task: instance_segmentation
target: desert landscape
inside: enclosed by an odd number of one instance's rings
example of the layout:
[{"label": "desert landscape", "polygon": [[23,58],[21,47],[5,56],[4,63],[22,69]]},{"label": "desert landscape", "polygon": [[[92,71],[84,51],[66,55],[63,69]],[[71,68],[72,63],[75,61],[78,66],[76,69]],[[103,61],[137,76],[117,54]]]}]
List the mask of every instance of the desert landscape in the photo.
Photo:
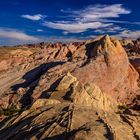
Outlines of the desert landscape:
[{"label": "desert landscape", "polygon": [[0,3],[0,140],[140,140],[140,13],[140,0],[129,0],[126,1],[118,0],[53,0],[1,0]]},{"label": "desert landscape", "polygon": [[0,139],[4,140],[25,138],[26,139],[68,139],[66,140],[93,139],[102,140],[106,139],[113,140],[140,140],[140,81],[139,77],[140,71],[140,40],[129,40],[125,39],[121,40],[105,35],[92,40],[88,40],[83,42],[75,42],[66,44],[62,43],[42,43],[26,45],[22,45],[11,47],[1,47],[0,50],[1,55],[0,68],[0,120]]}]

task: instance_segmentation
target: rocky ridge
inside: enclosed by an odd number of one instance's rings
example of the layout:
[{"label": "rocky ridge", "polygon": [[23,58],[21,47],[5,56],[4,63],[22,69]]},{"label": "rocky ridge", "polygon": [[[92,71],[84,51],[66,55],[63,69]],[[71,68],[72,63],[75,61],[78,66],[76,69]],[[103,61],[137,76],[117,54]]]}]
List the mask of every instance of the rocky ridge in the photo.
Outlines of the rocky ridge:
[{"label": "rocky ridge", "polygon": [[[7,55],[1,59],[6,61],[4,65],[10,60],[14,62],[5,68],[1,67],[0,72],[1,79],[0,84],[1,93],[0,98],[1,117],[0,130],[0,139],[23,139],[23,135],[27,139],[69,139],[73,140],[82,139],[112,139],[117,140],[132,139],[136,140],[140,139],[139,95],[140,94],[138,84],[139,75],[132,65],[130,63],[124,47],[125,48],[126,43],[119,42],[117,39],[110,38],[108,35],[94,40],[90,40],[85,42],[79,43],[63,44],[59,43],[55,44],[41,44],[41,47],[37,46],[24,46],[24,52],[19,46],[14,50],[9,50]],[[8,113],[11,117],[6,117]],[[19,62],[16,66],[16,61]]]},{"label": "rocky ridge", "polygon": [[98,139],[96,140],[104,139],[125,140],[123,139],[133,140],[140,138],[140,130],[139,132],[140,124],[140,119],[138,116],[139,114],[131,110],[122,112],[118,112],[117,105],[116,101],[111,97],[101,91],[96,85],[92,86],[86,85],[85,86],[69,73],[60,81],[56,88],[56,91],[52,93],[50,99],[38,99],[30,106],[24,111],[19,114],[12,117],[1,123],[0,128],[0,138],[4,140],[11,139],[22,139],[23,137],[27,139],[67,139],[71,140],[84,139]]}]

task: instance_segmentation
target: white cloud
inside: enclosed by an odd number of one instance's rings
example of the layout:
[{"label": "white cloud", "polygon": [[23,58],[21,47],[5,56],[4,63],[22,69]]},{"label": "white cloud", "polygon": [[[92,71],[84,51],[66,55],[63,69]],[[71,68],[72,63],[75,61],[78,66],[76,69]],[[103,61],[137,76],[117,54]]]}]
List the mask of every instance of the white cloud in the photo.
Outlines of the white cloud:
[{"label": "white cloud", "polygon": [[96,21],[100,19],[116,18],[120,16],[122,14],[130,14],[131,12],[131,11],[124,8],[123,9],[123,5],[121,4],[104,5],[99,5],[101,4],[97,5],[90,6],[82,10],[78,11],[73,11],[72,13],[76,16],[78,16],[77,20],[78,18],[78,20],[81,19],[84,21]]},{"label": "white cloud", "polygon": [[[120,21],[115,20],[103,19],[101,19],[102,22],[107,23],[111,23],[109,22],[114,23],[125,24],[136,25],[140,25],[140,22],[136,22],[124,21],[118,20]],[[100,21],[100,19],[98,20]]]},{"label": "white cloud", "polygon": [[37,29],[37,32],[43,32],[43,30],[41,29]]},{"label": "white cloud", "polygon": [[114,33],[119,32],[123,30],[125,30],[125,28],[122,28],[118,26],[112,25],[114,26],[107,27],[102,29],[98,29],[94,31],[101,34],[111,33]]},{"label": "white cloud", "polygon": [[140,37],[140,30],[133,31],[127,30],[125,30],[123,31],[118,34],[114,35],[115,36],[122,38],[127,38],[136,39]]},{"label": "white cloud", "polygon": [[88,29],[96,29],[106,27],[111,25],[113,24],[104,24],[100,22],[94,22],[84,23],[80,22],[72,23],[62,23],[48,22],[44,22],[43,26],[44,25],[51,28],[56,29],[64,30],[65,32],[70,33],[80,33],[86,31]]},{"label": "white cloud", "polygon": [[[65,18],[65,21],[46,21],[42,24],[50,28],[56,29],[63,30],[63,33],[79,33],[87,31],[89,29],[101,29],[101,30],[106,27],[109,27],[114,24],[112,23],[110,19],[107,23],[107,20],[111,18],[115,18],[120,17],[121,14],[130,14],[131,12],[131,11],[124,8],[122,4],[114,4],[110,5],[95,5],[89,6],[81,10],[75,11],[70,10],[72,9],[65,10],[61,10],[61,12],[63,12],[67,13],[67,17],[63,17]],[[72,20],[69,20],[70,19]],[[115,31],[115,28],[114,29]]]},{"label": "white cloud", "polygon": [[7,28],[0,28],[0,37],[4,38],[8,38],[20,40],[25,41],[36,41],[39,39],[33,36],[29,35],[28,35],[25,33],[21,31],[13,29]]},{"label": "white cloud", "polygon": [[25,18],[30,20],[34,20],[35,21],[40,20],[46,17],[46,16],[39,14],[35,14],[37,15],[21,15],[22,18]]},{"label": "white cloud", "polygon": [[69,32],[65,31],[63,33],[64,35],[68,35]]},{"label": "white cloud", "polygon": [[7,45],[17,45],[24,44],[33,43],[44,42],[42,41],[47,42],[66,42],[79,41],[83,40],[83,38],[79,38],[81,39],[74,37],[68,37],[58,36],[60,37],[56,36],[50,36],[52,37],[48,36],[49,37],[45,36],[36,37],[29,35],[28,35],[25,33],[21,31],[14,29],[8,28],[4,28],[0,27],[0,46]]}]

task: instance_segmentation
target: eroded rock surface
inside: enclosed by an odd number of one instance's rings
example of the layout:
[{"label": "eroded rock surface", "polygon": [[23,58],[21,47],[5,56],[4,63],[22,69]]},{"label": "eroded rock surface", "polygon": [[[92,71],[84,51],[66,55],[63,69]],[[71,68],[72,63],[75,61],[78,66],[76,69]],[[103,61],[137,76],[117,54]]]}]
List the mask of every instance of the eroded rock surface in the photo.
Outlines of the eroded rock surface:
[{"label": "eroded rock surface", "polygon": [[52,99],[39,99],[34,102],[29,108],[18,115],[13,116],[13,117],[6,120],[0,124],[0,139],[6,140],[9,139],[23,139],[23,135],[25,139],[34,139],[38,140],[45,139],[50,139],[75,140],[79,139],[90,140],[95,139],[99,140],[101,139],[105,140],[107,139],[118,140],[122,140],[126,139],[131,140],[135,140],[140,138],[140,119],[139,114],[133,111],[129,110],[126,112],[119,112],[119,109],[117,109],[117,104],[113,98],[104,93],[96,86],[85,85],[85,86],[81,83],[74,77],[68,73],[60,82],[56,87],[56,91],[51,93],[50,98]]},{"label": "eroded rock surface", "polygon": [[128,40],[130,41],[126,40],[121,41],[122,44],[126,50],[128,54],[130,61],[134,67],[138,72],[140,75],[140,39],[136,39],[138,40]]},{"label": "eroded rock surface", "polygon": [[137,84],[138,74],[135,70],[130,64],[126,53],[124,49],[119,42],[119,41],[111,39],[109,36],[105,36],[99,40],[88,44],[87,48],[91,54],[90,53],[91,62],[87,64],[83,67],[75,70],[74,74],[80,81],[84,83],[87,82],[94,83],[100,87],[101,89],[107,93],[111,94],[115,97],[120,100],[122,100],[128,97],[130,93],[132,93],[136,92],[137,88]]},{"label": "eroded rock surface", "polygon": [[[42,43],[33,45],[17,46],[13,48],[0,48],[0,65],[0,121],[0,139],[4,140],[13,139],[31,139],[35,140],[46,139],[57,139],[76,140],[80,139],[89,140],[95,139],[99,140],[103,139],[118,140],[122,140],[126,139],[131,140],[140,140],[140,103],[139,105],[140,97],[138,78],[139,80],[138,69],[132,61],[132,56],[130,52],[132,45],[138,45],[138,42],[130,41],[119,41],[107,35],[94,40],[90,40],[83,42],[76,42],[68,44],[58,43],[53,44],[49,43]],[[126,45],[128,47],[125,52]],[[129,56],[128,59],[127,52]]]}]

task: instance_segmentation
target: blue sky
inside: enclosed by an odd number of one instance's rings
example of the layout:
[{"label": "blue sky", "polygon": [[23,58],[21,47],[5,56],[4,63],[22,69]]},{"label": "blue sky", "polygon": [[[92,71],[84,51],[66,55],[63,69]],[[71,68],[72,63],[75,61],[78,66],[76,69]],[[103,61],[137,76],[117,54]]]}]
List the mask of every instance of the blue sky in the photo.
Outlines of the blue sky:
[{"label": "blue sky", "polygon": [[120,37],[135,38],[140,37],[140,16],[139,11],[140,0],[52,0],[4,0],[0,2],[0,45],[13,45],[18,44],[39,42],[46,41],[64,41],[81,40],[88,39],[94,37],[98,35],[108,34]]}]

